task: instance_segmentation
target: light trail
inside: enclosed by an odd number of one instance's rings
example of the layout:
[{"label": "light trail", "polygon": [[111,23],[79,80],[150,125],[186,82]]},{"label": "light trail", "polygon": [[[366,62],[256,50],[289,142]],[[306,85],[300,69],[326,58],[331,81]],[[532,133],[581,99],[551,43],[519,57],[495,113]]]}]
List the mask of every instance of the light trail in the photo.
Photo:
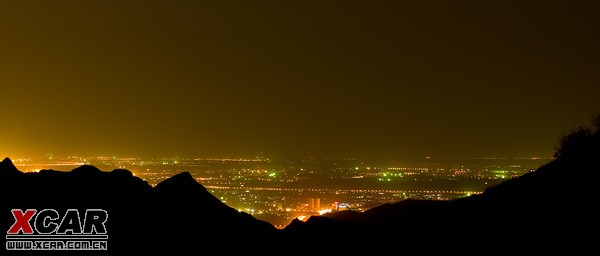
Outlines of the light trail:
[{"label": "light trail", "polygon": [[317,189],[311,188],[307,189],[299,188],[285,188],[263,187],[240,187],[218,186],[204,186],[208,189],[227,190],[245,190],[268,191],[284,191],[303,192],[307,191],[312,192],[325,192],[329,191],[340,192],[363,193],[422,193],[445,194],[480,194],[483,192],[467,191],[456,191],[434,190],[389,190],[367,189]]}]

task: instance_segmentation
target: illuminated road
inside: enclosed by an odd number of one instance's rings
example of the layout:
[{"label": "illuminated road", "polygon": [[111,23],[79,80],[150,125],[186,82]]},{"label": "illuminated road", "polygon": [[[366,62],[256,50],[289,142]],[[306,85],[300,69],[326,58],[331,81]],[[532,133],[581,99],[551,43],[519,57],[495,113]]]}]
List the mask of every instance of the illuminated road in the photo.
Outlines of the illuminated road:
[{"label": "illuminated road", "polygon": [[440,194],[479,194],[482,192],[466,191],[453,191],[431,190],[380,190],[376,189],[364,190],[359,189],[355,190],[333,189],[316,189],[312,188],[308,189],[296,188],[284,188],[262,187],[246,187],[238,186],[240,187],[218,186],[204,186],[208,189],[227,190],[245,190],[268,191],[280,191],[303,192],[307,191],[312,192],[338,192],[345,193],[343,192],[358,193],[417,193]]}]

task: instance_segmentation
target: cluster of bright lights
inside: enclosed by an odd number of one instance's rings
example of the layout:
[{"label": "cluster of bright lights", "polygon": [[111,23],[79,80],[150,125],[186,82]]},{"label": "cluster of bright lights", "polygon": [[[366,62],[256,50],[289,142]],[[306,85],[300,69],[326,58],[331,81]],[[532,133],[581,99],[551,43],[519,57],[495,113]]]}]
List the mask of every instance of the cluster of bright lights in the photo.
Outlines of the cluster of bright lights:
[{"label": "cluster of bright lights", "polygon": [[331,209],[322,209],[324,210],[320,210],[317,212],[321,215],[328,213],[329,213],[333,210]]}]

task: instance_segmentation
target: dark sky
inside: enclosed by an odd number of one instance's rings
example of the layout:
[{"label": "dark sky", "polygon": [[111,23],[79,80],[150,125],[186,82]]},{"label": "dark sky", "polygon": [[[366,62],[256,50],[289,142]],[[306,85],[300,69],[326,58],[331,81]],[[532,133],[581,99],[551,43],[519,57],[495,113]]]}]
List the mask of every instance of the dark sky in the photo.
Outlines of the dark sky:
[{"label": "dark sky", "polygon": [[0,155],[83,154],[129,156],[255,156],[261,152],[270,157],[360,157],[375,158],[432,157],[550,156],[559,136],[575,126],[585,124],[600,110],[600,1],[308,1],[104,1],[2,1],[0,9],[0,110],[3,116],[0,126]]}]

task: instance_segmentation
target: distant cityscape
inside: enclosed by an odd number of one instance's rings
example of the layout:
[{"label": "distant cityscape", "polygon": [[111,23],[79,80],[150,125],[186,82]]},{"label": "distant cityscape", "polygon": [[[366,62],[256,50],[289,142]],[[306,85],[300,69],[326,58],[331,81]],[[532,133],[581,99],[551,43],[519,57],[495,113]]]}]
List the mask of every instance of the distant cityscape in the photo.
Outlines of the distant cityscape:
[{"label": "distant cityscape", "polygon": [[532,171],[551,160],[547,158],[488,158],[436,159],[428,158],[415,162],[400,162],[378,163],[356,159],[304,159],[283,161],[259,157],[250,159],[241,159],[169,158],[157,159],[106,157],[81,157],[77,156],[63,157],[48,156],[41,158],[27,158],[13,159],[16,166],[23,172],[38,172],[44,169],[52,169],[62,171],[69,171],[81,165],[93,165],[104,171],[110,171],[114,169],[128,169],[136,176],[146,181],[153,186],[170,177],[182,172],[190,172],[195,179],[204,186],[216,197],[229,206],[271,223],[276,227],[282,228],[296,218],[304,220],[313,215],[319,215],[334,211],[349,210],[364,211],[385,203],[392,203],[406,199],[450,200],[480,193],[488,187]]}]

